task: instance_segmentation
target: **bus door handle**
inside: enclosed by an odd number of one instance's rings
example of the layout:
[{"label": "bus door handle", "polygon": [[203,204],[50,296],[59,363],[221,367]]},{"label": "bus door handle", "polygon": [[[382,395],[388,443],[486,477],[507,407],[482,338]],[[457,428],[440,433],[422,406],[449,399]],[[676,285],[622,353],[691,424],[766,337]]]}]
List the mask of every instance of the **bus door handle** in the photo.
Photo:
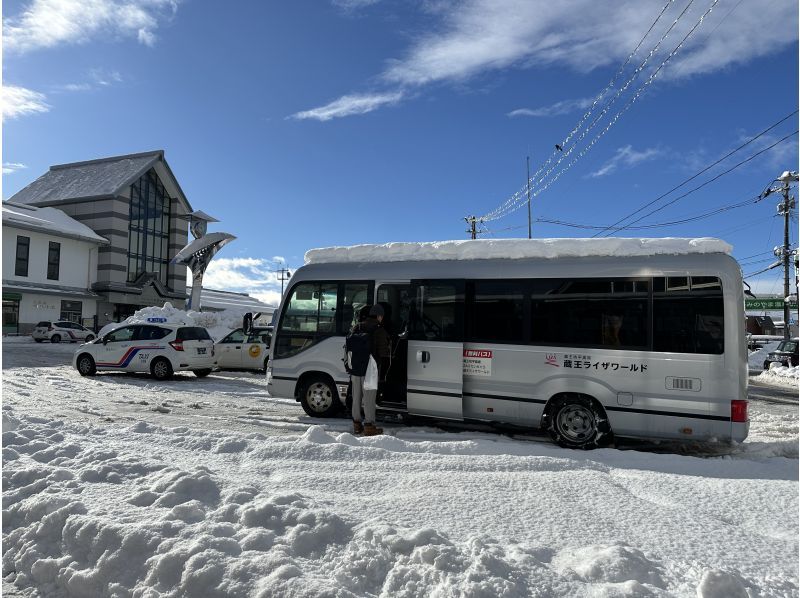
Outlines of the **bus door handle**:
[{"label": "bus door handle", "polygon": [[427,363],[430,362],[430,354],[428,351],[420,350],[416,352],[416,358],[417,362],[423,363]]}]

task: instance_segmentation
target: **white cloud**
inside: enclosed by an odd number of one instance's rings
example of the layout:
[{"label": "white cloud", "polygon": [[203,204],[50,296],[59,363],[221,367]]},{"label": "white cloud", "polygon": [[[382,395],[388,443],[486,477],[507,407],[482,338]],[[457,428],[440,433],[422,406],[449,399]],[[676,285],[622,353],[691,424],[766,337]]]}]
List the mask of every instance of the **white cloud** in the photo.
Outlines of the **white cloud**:
[{"label": "white cloud", "polygon": [[596,171],[590,174],[591,177],[599,177],[609,175],[621,167],[626,168],[631,168],[641,163],[655,158],[663,152],[656,148],[651,148],[640,151],[634,150],[631,145],[627,145],[617,149],[615,155]]},{"label": "white cloud", "polygon": [[[563,68],[581,73],[620,64],[639,41],[661,9],[664,0],[621,0],[611,3],[592,0],[572,0],[568,2],[552,2],[548,0],[472,0],[453,2],[431,0],[420,4],[427,13],[426,30],[412,41],[404,56],[389,61],[380,78],[395,89],[407,92],[411,88],[439,82],[459,83],[491,71],[512,68]],[[780,51],[795,44],[798,36],[796,2],[740,2],[731,11],[713,10],[660,75],[661,80],[708,73]],[[700,18],[708,3],[691,7],[664,42],[658,54],[649,61],[650,68],[657,66]],[[360,96],[346,95],[325,107],[300,113],[295,117],[328,120],[336,116],[365,113],[409,97],[407,93],[391,102],[378,102],[363,110],[346,110],[347,101]],[[631,72],[685,6],[674,3],[666,12],[629,67]],[[546,108],[514,114],[532,116],[551,115]],[[555,113],[568,107],[555,105]]]},{"label": "white cloud", "polygon": [[592,104],[593,98],[583,98],[581,99],[570,99],[557,102],[551,105],[532,109],[524,108],[516,109],[508,113],[507,116],[512,117],[524,116],[533,117],[550,117],[562,115],[589,108]]},{"label": "white cloud", "polygon": [[[396,83],[417,85],[435,81],[464,79],[485,71],[517,66],[564,66],[579,72],[587,72],[595,68],[621,62],[635,46],[661,8],[662,0],[626,0],[610,3],[581,0],[558,2],[519,0],[472,0],[463,4],[453,4],[450,10],[442,13],[444,22],[436,31],[422,35],[410,48],[405,58],[393,62],[383,75],[387,80]],[[727,15],[722,11],[713,11],[673,61],[680,76],[709,72],[783,49],[797,40],[797,6],[790,2],[772,3],[743,3]],[[708,5],[691,8],[662,45],[663,52],[670,51],[698,19]],[[654,31],[664,31],[682,8],[676,5],[668,10]],[[754,35],[765,30],[771,31],[771,36]]]},{"label": "white cloud", "polygon": [[403,98],[403,91],[394,91],[385,93],[345,95],[323,106],[309,110],[296,113],[290,117],[298,120],[311,119],[324,122],[332,119],[371,112],[383,106],[395,104]]},{"label": "white cloud", "polygon": [[332,0],[332,4],[348,12],[365,8],[376,4],[381,0]]},{"label": "white cloud", "polygon": [[[258,258],[235,258],[217,258],[211,261],[204,275],[203,288],[245,293],[271,305],[277,305],[280,300],[281,283],[274,269],[274,263],[269,260]],[[191,286],[191,275],[187,273],[187,285]]]},{"label": "white cloud", "polygon": [[27,165],[20,163],[3,162],[2,167],[2,174],[11,174],[20,170],[27,168]]},{"label": "white cloud", "polygon": [[108,71],[104,69],[97,68],[89,70],[88,77],[89,81],[54,86],[54,91],[61,92],[81,92],[90,91],[95,89],[108,87],[123,82],[123,76],[116,70]]},{"label": "white cloud", "polygon": [[26,88],[10,85],[3,85],[2,90],[2,115],[4,120],[17,118],[28,114],[48,112],[50,107],[46,102],[46,95]]},{"label": "white cloud", "polygon": [[41,48],[50,48],[66,44],[83,44],[95,38],[136,37],[140,43],[151,46],[155,43],[159,22],[171,18],[177,9],[178,0],[32,0],[19,15],[4,19],[4,50],[21,53]]}]

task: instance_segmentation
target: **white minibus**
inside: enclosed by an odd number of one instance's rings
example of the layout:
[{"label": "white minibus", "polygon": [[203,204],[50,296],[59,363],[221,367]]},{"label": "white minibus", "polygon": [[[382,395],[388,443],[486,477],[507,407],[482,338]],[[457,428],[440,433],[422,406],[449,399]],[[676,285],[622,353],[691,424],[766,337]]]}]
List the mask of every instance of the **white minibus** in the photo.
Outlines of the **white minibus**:
[{"label": "white minibus", "polygon": [[741,441],[748,435],[747,372],[742,274],[726,243],[713,239],[554,239],[546,240],[484,240],[429,243],[399,243],[312,250],[293,277],[278,311],[267,376],[270,395],[295,398],[310,416],[327,417],[343,413],[349,381],[342,362],[344,340],[363,306],[378,303],[385,308],[384,324],[392,340],[392,361],[377,397],[379,411],[442,419],[506,424],[546,430],[560,446],[587,449],[608,443],[614,437]]}]

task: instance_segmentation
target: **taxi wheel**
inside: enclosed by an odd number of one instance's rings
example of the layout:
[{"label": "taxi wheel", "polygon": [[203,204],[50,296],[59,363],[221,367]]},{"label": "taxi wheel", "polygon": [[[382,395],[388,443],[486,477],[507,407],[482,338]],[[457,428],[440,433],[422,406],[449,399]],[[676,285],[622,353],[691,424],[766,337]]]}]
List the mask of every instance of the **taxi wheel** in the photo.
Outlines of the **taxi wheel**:
[{"label": "taxi wheel", "polygon": [[193,370],[193,372],[197,377],[202,378],[207,376],[212,372],[212,368],[207,368],[205,369]]},{"label": "taxi wheel", "polygon": [[56,334],[51,337],[51,343],[60,343],[61,339],[61,336],[57,334]]},{"label": "taxi wheel", "polygon": [[161,357],[154,360],[151,365],[151,373],[154,378],[158,380],[166,380],[172,377],[173,373],[173,369],[170,362],[165,358]]},{"label": "taxi wheel", "polygon": [[336,390],[326,378],[321,376],[314,376],[309,378],[304,382],[299,390],[299,395],[301,406],[308,415],[312,417],[331,417],[337,414],[340,402],[336,394]]},{"label": "taxi wheel", "polygon": [[83,354],[77,359],[76,365],[78,372],[83,376],[94,376],[96,373],[96,365],[94,360],[91,355],[87,354]]}]

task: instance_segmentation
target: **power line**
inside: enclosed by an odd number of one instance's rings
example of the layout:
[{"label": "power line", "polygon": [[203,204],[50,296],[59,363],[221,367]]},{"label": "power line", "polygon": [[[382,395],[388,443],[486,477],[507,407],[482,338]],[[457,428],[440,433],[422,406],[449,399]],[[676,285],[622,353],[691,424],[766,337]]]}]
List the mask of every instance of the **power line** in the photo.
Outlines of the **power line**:
[{"label": "power line", "polygon": [[779,144],[800,132],[800,129],[784,137],[767,147],[746,158],[727,170],[722,172],[687,192],[675,198],[655,209],[625,225],[614,230],[617,232],[629,228],[634,224],[658,212],[684,198],[698,190],[726,175],[754,159],[760,155],[770,150]]},{"label": "power line", "polygon": [[[720,0],[713,0],[708,9],[701,15],[699,19],[648,78],[634,93],[628,101],[612,118],[605,128],[591,140],[587,146],[583,148],[575,158],[535,191],[532,196],[536,197],[548,188],[590,151],[595,144],[614,126],[619,119],[638,99],[655,79],[661,70],[682,47],[686,41],[703,22]],[[498,208],[483,218],[487,220],[492,220],[500,218],[520,208],[520,196],[521,192],[517,192],[508,200]],[[568,150],[563,152],[556,164],[548,170],[545,174],[537,183],[541,183],[575,148],[599,119],[598,118],[588,127],[575,143]],[[650,53],[654,52],[672,28],[685,13],[692,1],[690,2]],[[633,77],[626,84],[621,91],[628,86]],[[643,64],[649,59],[649,55]],[[617,93],[617,98],[621,92]]]},{"label": "power line", "polygon": [[[703,219],[728,211],[757,203],[764,198],[760,195],[732,204],[727,204],[703,213],[677,220],[643,225],[625,227],[634,230],[639,230],[659,228],[673,226]],[[590,230],[610,230],[610,226],[573,223],[557,220],[541,218],[536,221],[575,228]]]},{"label": "power line", "polygon": [[[525,187],[513,195],[496,209],[485,216],[484,220],[496,219],[503,216],[498,214],[508,206],[518,201],[520,197],[541,173],[552,161],[555,155],[559,154],[570,142],[572,138],[581,128],[586,121],[593,113],[597,105],[607,92],[612,89],[618,79],[651,32],[674,0],[668,0],[659,13],[647,31],[613,76],[609,82],[594,99],[590,107],[560,144],[529,179]],[[634,72],[633,76],[623,85],[611,101],[606,104],[600,117],[607,112],[614,100],[629,86],[632,81],[641,71],[672,29],[688,9],[694,0],[690,0],[688,4],[662,37],[650,51],[645,59]],[[557,161],[556,166],[563,160],[563,156]],[[585,131],[578,141],[586,135]],[[595,119],[590,128],[598,121]]]},{"label": "power line", "polygon": [[645,204],[638,209],[615,222],[607,227],[610,229],[620,224],[626,220],[669,195],[675,191],[703,174],[767,133],[793,116],[799,113],[795,110],[748,140],[736,148],[690,177],[686,179],[666,192]]}]

